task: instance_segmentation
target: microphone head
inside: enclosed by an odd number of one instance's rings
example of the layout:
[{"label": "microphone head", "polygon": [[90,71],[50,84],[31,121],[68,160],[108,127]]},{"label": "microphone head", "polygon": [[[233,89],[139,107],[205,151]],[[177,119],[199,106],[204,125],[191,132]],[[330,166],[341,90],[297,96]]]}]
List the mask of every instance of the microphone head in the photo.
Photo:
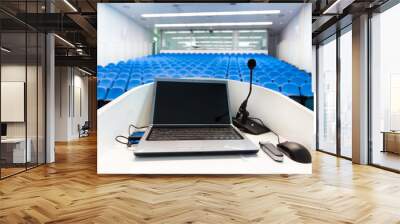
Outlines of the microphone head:
[{"label": "microphone head", "polygon": [[251,70],[255,68],[256,66],[256,60],[254,59],[249,59],[247,64],[249,69]]}]

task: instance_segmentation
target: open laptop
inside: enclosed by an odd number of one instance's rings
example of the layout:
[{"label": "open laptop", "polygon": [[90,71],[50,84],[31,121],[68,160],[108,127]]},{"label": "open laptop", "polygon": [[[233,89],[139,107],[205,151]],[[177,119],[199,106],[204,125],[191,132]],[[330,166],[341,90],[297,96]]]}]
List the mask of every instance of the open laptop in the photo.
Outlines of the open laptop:
[{"label": "open laptop", "polygon": [[203,80],[181,79],[157,79],[154,84],[154,94],[152,119],[150,127],[145,133],[134,152],[135,156],[155,156],[178,155],[207,154],[231,154],[258,153],[258,147],[236,129],[232,124],[229,106],[227,82],[223,80]]}]

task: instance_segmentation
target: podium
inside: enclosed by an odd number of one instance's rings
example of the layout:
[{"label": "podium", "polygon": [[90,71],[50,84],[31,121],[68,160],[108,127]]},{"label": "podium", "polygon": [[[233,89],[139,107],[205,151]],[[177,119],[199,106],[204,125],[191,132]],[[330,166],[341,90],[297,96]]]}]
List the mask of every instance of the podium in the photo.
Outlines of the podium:
[{"label": "podium", "polygon": [[[134,155],[135,148],[120,144],[115,141],[115,137],[119,135],[127,135],[129,123],[138,126],[144,126],[149,124],[153,97],[153,84],[149,83],[132,89],[110,103],[98,110],[97,151],[97,174],[221,174],[225,175],[242,174],[311,174],[313,165],[297,163],[286,156],[281,164],[270,159],[261,149],[257,154],[249,155],[178,156],[141,158]],[[257,117],[263,120],[266,125],[280,135],[281,141],[288,140],[300,143],[311,151],[315,150],[314,143],[314,113],[305,107],[277,92],[258,86],[254,86],[252,96],[249,100],[247,108],[252,117]],[[248,83],[229,80],[228,87],[231,113],[235,113],[248,92]],[[257,146],[259,141],[269,141],[277,145],[277,138],[272,132],[261,135],[247,135]]]}]

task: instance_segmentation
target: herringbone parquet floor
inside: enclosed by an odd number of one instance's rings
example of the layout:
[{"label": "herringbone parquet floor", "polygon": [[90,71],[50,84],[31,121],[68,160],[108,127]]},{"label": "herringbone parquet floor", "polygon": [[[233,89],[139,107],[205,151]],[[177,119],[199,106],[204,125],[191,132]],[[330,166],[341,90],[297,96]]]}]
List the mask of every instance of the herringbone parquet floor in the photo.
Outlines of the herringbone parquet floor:
[{"label": "herringbone parquet floor", "polygon": [[298,175],[282,176],[276,175],[254,176],[134,176],[130,175],[100,176],[96,175],[96,140],[94,136],[83,140],[64,144],[57,144],[56,163],[40,167],[7,179],[0,181],[0,223],[152,223],[214,223],[315,223],[400,223],[400,175],[367,166],[352,165],[351,162],[318,152],[314,153],[313,175]]}]

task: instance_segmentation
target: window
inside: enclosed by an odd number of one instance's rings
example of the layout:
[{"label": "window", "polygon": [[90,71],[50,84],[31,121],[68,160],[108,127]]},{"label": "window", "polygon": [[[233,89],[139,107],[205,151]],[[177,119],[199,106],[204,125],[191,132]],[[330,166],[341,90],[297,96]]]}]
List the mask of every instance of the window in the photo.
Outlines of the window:
[{"label": "window", "polygon": [[336,41],[335,37],[334,36],[318,47],[318,53],[318,120],[319,118],[318,127],[318,149],[327,152],[336,154],[336,116],[336,85]]},{"label": "window", "polygon": [[343,30],[340,39],[340,123],[340,145],[341,143],[340,152],[341,156],[352,158],[352,38],[351,25],[345,30]]},{"label": "window", "polygon": [[171,30],[169,31],[162,31],[162,39],[161,50],[185,50],[189,51],[194,50],[204,50],[227,51],[233,51],[231,50],[240,51],[267,50],[267,30],[190,30],[179,30],[175,31]]},{"label": "window", "polygon": [[400,51],[400,34],[397,29],[400,18],[400,3],[379,14],[372,15],[371,24],[371,38],[372,42],[371,67],[372,67],[370,83],[371,88],[370,107],[370,120],[371,122],[370,129],[372,145],[370,153],[370,162],[375,165],[381,166],[392,169],[400,170],[400,131],[400,100],[400,64],[398,58],[398,54]]}]

